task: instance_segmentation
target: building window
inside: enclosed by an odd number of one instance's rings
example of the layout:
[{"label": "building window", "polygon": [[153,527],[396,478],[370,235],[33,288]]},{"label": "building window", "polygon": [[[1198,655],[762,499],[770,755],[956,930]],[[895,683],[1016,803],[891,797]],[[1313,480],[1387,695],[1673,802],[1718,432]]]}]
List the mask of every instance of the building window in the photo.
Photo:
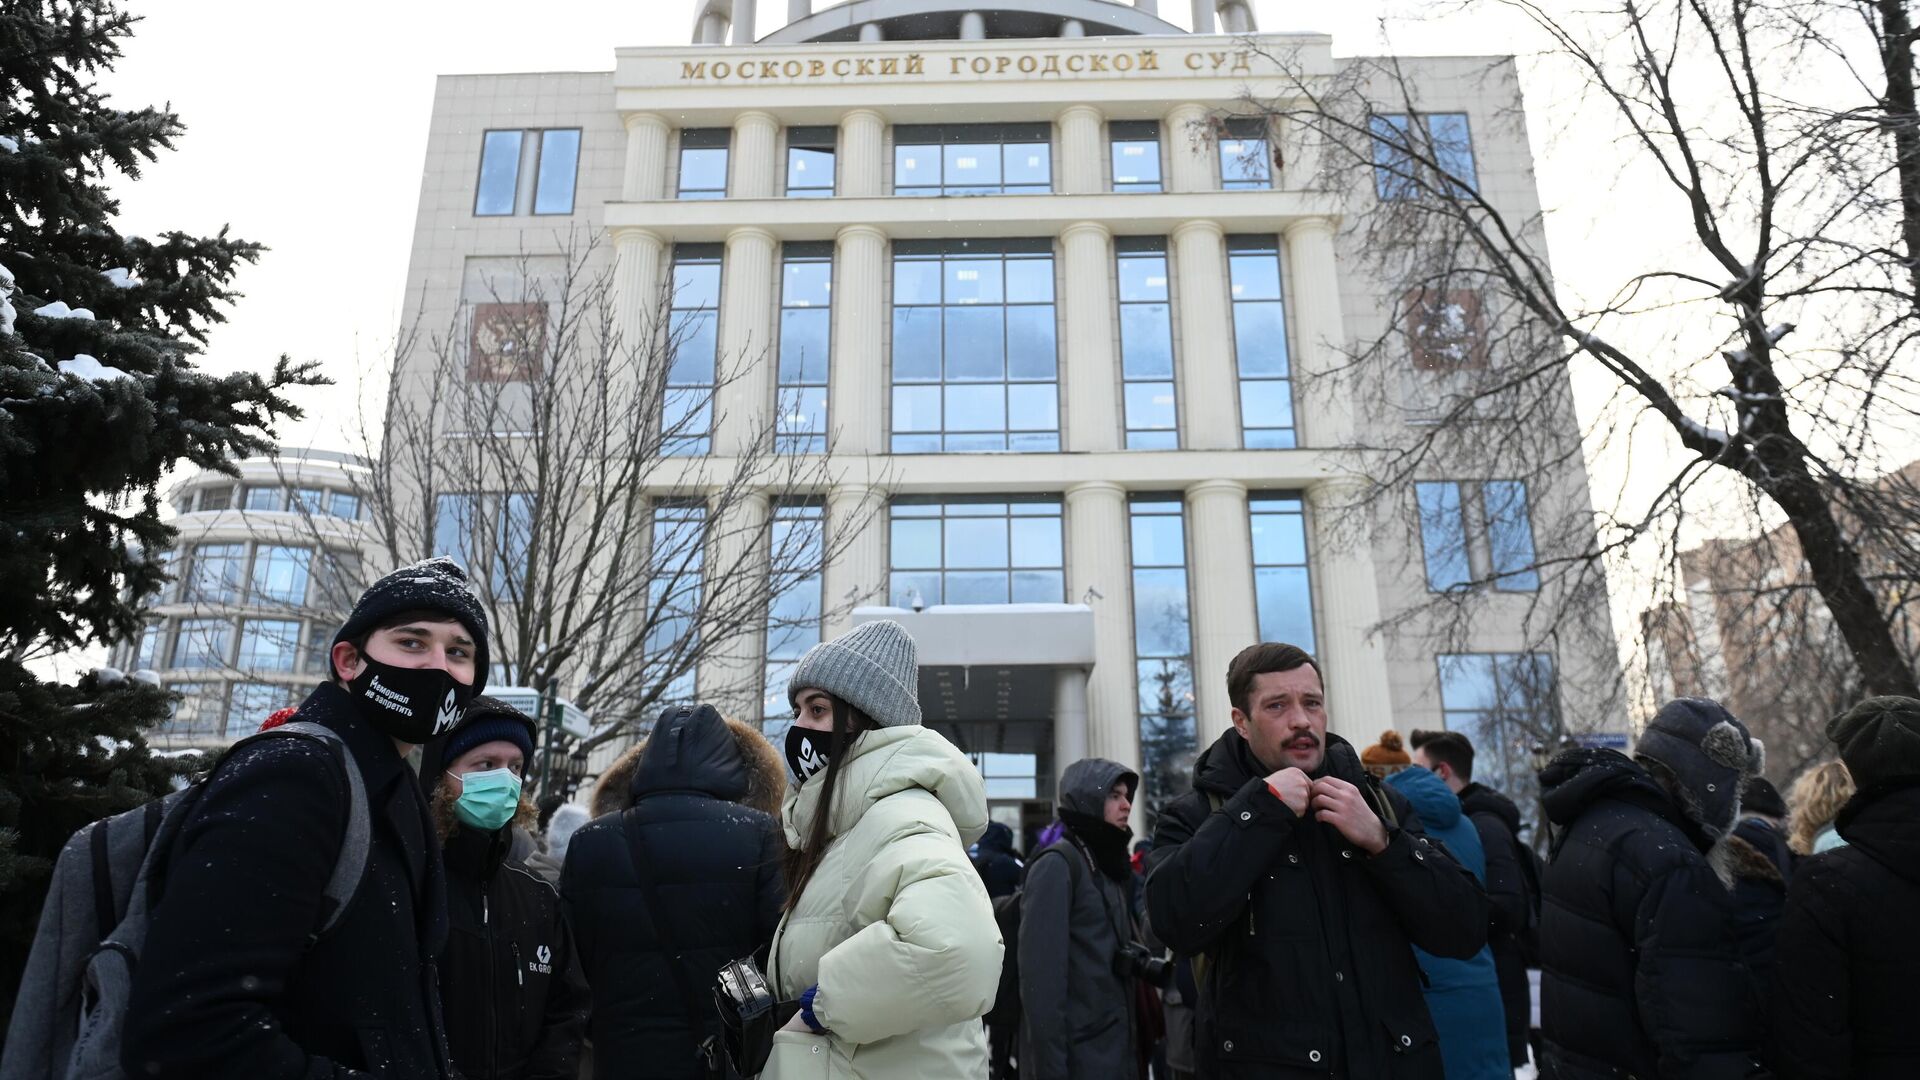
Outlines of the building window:
[{"label": "building window", "polygon": [[834,194],[837,130],[830,126],[796,127],[788,129],[786,196],[792,198],[813,198],[830,197]]},{"label": "building window", "polygon": [[1173,343],[1166,244],[1162,238],[1116,238],[1118,294],[1126,446],[1130,449],[1177,449],[1179,445],[1173,363]]},{"label": "building window", "polygon": [[[653,522],[648,614],[654,619],[645,644],[649,660],[670,670],[686,662],[698,652],[698,624],[702,603],[706,513],[703,505],[664,503],[656,507]],[[695,697],[698,673],[690,663],[685,670],[669,681],[662,700],[669,704],[690,703]]]},{"label": "building window", "polygon": [[1444,371],[1486,367],[1486,344],[1479,293],[1468,290],[1438,290],[1416,289],[1407,294],[1403,303],[1403,326],[1414,365],[1425,370]]},{"label": "building window", "polygon": [[[1526,484],[1520,481],[1486,481],[1474,486],[1451,481],[1416,483],[1420,528],[1429,590],[1441,592],[1467,588],[1479,577],[1489,580],[1497,591],[1534,592],[1540,587]],[[1469,538],[1473,530],[1467,513],[1477,495],[1484,530],[1485,566],[1479,569]]]},{"label": "building window", "polygon": [[1553,746],[1551,735],[1559,730],[1553,656],[1543,653],[1506,653],[1502,654],[1443,654],[1436,657],[1444,727],[1467,736],[1475,748],[1475,778],[1505,791],[1521,791],[1533,780],[1532,747],[1540,743]]},{"label": "building window", "polygon": [[517,198],[517,185],[524,132],[512,131],[488,131],[484,134],[479,178],[474,209],[475,216],[505,216],[514,214]]},{"label": "building window", "polygon": [[788,680],[804,653],[822,639],[823,591],[821,568],[824,553],[823,514],[818,505],[782,505],[774,511],[770,544],[777,566],[771,581],[766,637],[766,677],[764,683],[763,728],[771,738],[782,734],[793,714],[785,692]]},{"label": "building window", "polygon": [[203,489],[199,494],[198,510],[202,512],[228,510],[233,504],[234,487],[229,484],[221,484]]},{"label": "building window", "polygon": [[1051,189],[1050,125],[1044,124],[983,124],[975,125],[905,125],[895,128],[894,193],[902,196],[977,195],[1050,193]]},{"label": "building window", "polygon": [[534,496],[523,492],[486,495],[470,493],[444,493],[436,496],[434,528],[434,555],[454,558],[477,577],[480,569],[487,568],[491,594],[496,598],[516,598],[524,587],[524,570],[530,553]]},{"label": "building window", "polygon": [[350,520],[358,519],[360,513],[361,501],[357,495],[345,492],[333,492],[330,497],[329,510],[332,516]]},{"label": "building window", "polygon": [[1133,500],[1129,508],[1132,594],[1138,716],[1143,770],[1143,797],[1150,822],[1172,800],[1190,789],[1192,765],[1197,748],[1194,720],[1194,703],[1183,508],[1178,497],[1146,497]]},{"label": "building window", "polygon": [[172,667],[187,669],[215,669],[224,667],[228,664],[233,626],[231,621],[222,619],[187,619],[181,621],[176,636]]},{"label": "building window", "polygon": [[293,694],[288,687],[261,683],[236,683],[231,686],[223,733],[227,738],[236,739],[255,733],[268,716],[279,709],[293,703]]},{"label": "building window", "polygon": [[1154,121],[1114,121],[1109,124],[1113,192],[1157,193],[1162,191],[1162,179],[1159,124]]},{"label": "building window", "polygon": [[221,705],[224,683],[169,683],[167,689],[178,696],[172,704],[169,719],[158,729],[162,735],[183,737],[217,735],[225,728]]},{"label": "building window", "polygon": [[537,215],[565,215],[573,213],[574,207],[581,134],[580,129],[552,129],[539,132],[540,144],[533,212]]},{"label": "building window", "polygon": [[238,667],[243,671],[251,673],[289,673],[294,671],[299,646],[300,622],[296,620],[271,620],[249,619],[242,622],[240,635]]},{"label": "building window", "polygon": [[1453,482],[1420,482],[1415,485],[1427,580],[1430,591],[1443,592],[1466,587],[1472,579],[1460,485]]},{"label": "building window", "polygon": [[284,490],[277,487],[250,487],[244,488],[243,508],[248,511],[278,511],[283,509]]},{"label": "building window", "polygon": [[[1382,200],[1418,199],[1430,191],[1445,190],[1454,195],[1469,194],[1478,188],[1468,115],[1461,113],[1417,114],[1420,125],[1417,130],[1407,114],[1377,114],[1370,118],[1377,197]],[[1425,162],[1438,166],[1439,176],[1428,172]]]},{"label": "building window", "polygon": [[251,576],[252,594],[256,602],[261,600],[297,605],[305,603],[310,572],[311,552],[308,548],[262,544],[257,547]]},{"label": "building window", "polygon": [[317,516],[325,513],[325,493],[319,489],[307,488],[295,488],[290,491],[289,509],[294,512],[309,516]]},{"label": "building window", "polygon": [[890,604],[910,608],[950,604],[1061,603],[1064,599],[1064,564],[1061,505],[1058,501],[991,502],[966,500],[932,501],[901,498],[892,504],[890,518]]},{"label": "building window", "polygon": [[1059,447],[1053,260],[1050,240],[985,242],[896,242],[894,252],[892,451],[898,453],[985,451],[1056,451]]},{"label": "building window", "polygon": [[194,547],[184,600],[189,603],[230,603],[238,601],[245,570],[246,549],[244,544],[205,544]]},{"label": "building window", "polygon": [[717,330],[721,280],[721,249],[719,245],[685,244],[675,246],[673,270],[673,294],[669,313],[670,361],[663,403],[662,452],[668,454],[704,454],[709,452],[718,345]]},{"label": "building window", "polygon": [[476,537],[480,496],[466,493],[444,493],[436,496],[434,522],[433,555],[452,558],[464,567],[471,569],[478,566]]},{"label": "building window", "polygon": [[162,654],[165,632],[165,621],[156,621],[144,625],[138,638],[132,658],[132,667],[136,670],[144,670],[157,668]]},{"label": "building window", "polygon": [[1267,236],[1229,236],[1228,240],[1232,318],[1238,370],[1244,448],[1250,449],[1282,449],[1296,446],[1279,254],[1275,239]]},{"label": "building window", "polygon": [[1031,753],[1015,753],[971,751],[965,754],[982,776],[986,797],[990,800],[1030,800],[1040,797],[1040,779],[1038,775],[1038,755]]},{"label": "building window", "polygon": [[1486,481],[1481,486],[1482,507],[1487,529],[1490,567],[1493,575],[1495,588],[1502,591],[1531,592],[1539,590],[1539,578],[1525,482],[1519,481]]},{"label": "building window", "polygon": [[782,453],[818,453],[826,450],[831,313],[832,243],[787,243],[783,250],[780,336],[778,368],[776,450]]},{"label": "building window", "polygon": [[1229,190],[1267,189],[1272,187],[1273,162],[1266,119],[1241,117],[1225,120],[1218,144],[1222,189]]},{"label": "building window", "polygon": [[535,508],[535,495],[531,493],[504,493],[495,498],[495,544],[489,578],[493,596],[519,600],[527,588],[526,569],[532,549]]},{"label": "building window", "polygon": [[305,657],[306,672],[330,679],[334,677],[331,661],[333,628],[320,623],[308,623]]},{"label": "building window", "polygon": [[1256,494],[1250,498],[1249,505],[1259,637],[1264,641],[1292,643],[1311,653],[1315,647],[1312,594],[1309,576],[1305,522],[1302,500],[1297,494]]},{"label": "building window", "polygon": [[474,304],[467,375],[470,382],[509,382],[530,381],[536,376],[544,344],[547,311],[545,304],[534,302],[487,302]]},{"label": "building window", "polygon": [[720,199],[726,196],[730,131],[724,128],[708,129],[685,129],[681,131],[679,179],[677,199]]}]

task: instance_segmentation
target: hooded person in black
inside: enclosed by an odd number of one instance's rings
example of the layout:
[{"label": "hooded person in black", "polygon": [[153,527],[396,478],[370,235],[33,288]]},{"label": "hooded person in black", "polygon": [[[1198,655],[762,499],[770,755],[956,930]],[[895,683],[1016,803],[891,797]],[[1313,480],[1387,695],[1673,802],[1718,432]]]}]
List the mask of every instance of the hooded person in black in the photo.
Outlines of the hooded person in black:
[{"label": "hooded person in black", "polygon": [[1609,749],[1577,749],[1562,752],[1541,773],[1544,807],[1559,832],[1545,877],[1541,928],[1543,1073],[1567,1080],[1622,1076],[1747,1077],[1758,1072],[1758,998],[1734,936],[1731,900],[1710,854],[1736,823],[1740,782],[1760,769],[1762,755],[1742,724],[1720,705],[1707,699],[1681,699],[1664,705],[1642,734],[1632,759]]},{"label": "hooded person in black", "polygon": [[762,962],[780,919],[784,897],[780,876],[785,842],[776,814],[786,789],[786,764],[756,729],[722,718],[710,705],[665,710],[647,739],[623,756],[603,775],[592,800],[595,819],[574,833],[562,873],[561,890],[593,995],[590,1029],[597,1076],[700,1078],[697,1043],[719,1030],[710,992],[722,964],[752,955]]},{"label": "hooded person in black", "polygon": [[589,1002],[579,962],[555,887],[510,856],[515,825],[524,826],[536,817],[520,783],[534,757],[535,722],[504,702],[484,696],[474,699],[454,732],[422,753],[421,784],[428,794],[447,869],[451,935],[441,961],[442,991],[451,1057],[464,1080],[571,1080],[577,1074]]},{"label": "hooded person in black", "polygon": [[991,899],[1009,895],[1021,888],[1022,862],[1013,852],[1013,834],[1010,827],[1001,822],[991,822],[977,844],[977,852],[972,861]]},{"label": "hooded person in black", "polygon": [[1126,825],[1139,775],[1112,761],[1088,758],[1069,765],[1060,779],[1057,804],[1065,835],[1030,859],[1022,892],[1018,964],[1023,1017],[1019,1063],[1020,1080],[1103,1080],[1133,1076],[1137,1067],[1134,970],[1121,953],[1138,938],[1131,914],[1131,864],[1126,850],[1132,835]]}]

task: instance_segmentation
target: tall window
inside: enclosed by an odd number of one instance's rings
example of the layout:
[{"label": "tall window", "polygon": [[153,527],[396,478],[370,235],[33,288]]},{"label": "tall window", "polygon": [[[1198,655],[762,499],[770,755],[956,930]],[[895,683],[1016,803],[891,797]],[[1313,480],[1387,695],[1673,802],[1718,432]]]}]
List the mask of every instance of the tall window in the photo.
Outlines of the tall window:
[{"label": "tall window", "polygon": [[276,620],[246,619],[241,626],[238,666],[241,670],[251,673],[289,673],[295,670],[301,624],[298,620]]},{"label": "tall window", "polygon": [[817,453],[826,450],[828,380],[830,353],[832,242],[786,244],[783,250],[776,442],[776,450],[783,453]]},{"label": "tall window", "polygon": [[1312,652],[1315,638],[1302,498],[1291,493],[1253,494],[1249,503],[1259,635],[1261,640],[1292,643]]},{"label": "tall window", "polygon": [[820,641],[823,600],[821,565],[824,550],[822,510],[818,505],[784,505],[774,511],[770,544],[787,573],[777,573],[770,582],[770,599],[766,635],[766,672],[762,726],[771,738],[780,734],[792,716],[786,693],[786,683],[806,650]]},{"label": "tall window", "polygon": [[1465,587],[1472,579],[1460,485],[1453,482],[1420,482],[1415,485],[1427,581],[1430,591],[1442,592]]},{"label": "tall window", "polygon": [[890,604],[908,607],[948,604],[1060,603],[1065,599],[1061,503],[1051,500],[1000,502],[964,500],[932,501],[902,498],[891,505]]},{"label": "tall window", "polygon": [[201,544],[193,549],[185,598],[187,603],[228,603],[238,601],[245,570],[246,549],[244,544]]},{"label": "tall window", "polygon": [[1526,485],[1520,481],[1487,481],[1481,485],[1483,512],[1487,523],[1489,556],[1495,587],[1503,591],[1538,591],[1539,582]]},{"label": "tall window", "polygon": [[1115,240],[1116,248],[1126,445],[1130,449],[1177,449],[1178,438],[1168,264],[1164,239],[1122,237]]},{"label": "tall window", "polygon": [[[1406,114],[1376,114],[1370,119],[1377,198],[1384,200],[1416,199],[1426,190],[1442,189],[1457,193],[1470,193],[1478,188],[1468,115],[1463,113],[1430,113],[1410,117]],[[1423,158],[1438,166],[1440,176],[1430,173]]]},{"label": "tall window", "polygon": [[[649,611],[654,621],[645,644],[650,661],[677,665],[697,651],[698,620],[702,604],[706,510],[699,504],[663,503],[655,508],[651,542],[651,579],[649,585]],[[697,670],[690,666],[668,683],[665,699],[667,703],[686,703],[695,699]]]},{"label": "tall window", "polygon": [[1273,236],[1229,236],[1228,241],[1232,316],[1238,371],[1244,446],[1249,449],[1290,448],[1296,446],[1278,245]]},{"label": "tall window", "polygon": [[553,129],[539,132],[540,144],[533,212],[542,215],[564,215],[573,213],[581,135],[580,129]]},{"label": "tall window", "polygon": [[1051,189],[1050,125],[1042,124],[908,125],[895,128],[895,194],[905,196],[972,195],[1050,193]]},{"label": "tall window", "polygon": [[786,195],[791,198],[809,198],[830,197],[834,194],[837,129],[830,126],[788,128]]},{"label": "tall window", "polygon": [[1108,124],[1111,149],[1112,190],[1116,192],[1141,192],[1152,193],[1162,191],[1159,123],[1152,121],[1115,121]]},{"label": "tall window", "polygon": [[312,550],[301,547],[262,544],[257,547],[251,577],[251,591],[255,600],[300,605],[306,601]]},{"label": "tall window", "polygon": [[1264,118],[1243,118],[1228,119],[1218,143],[1222,187],[1226,190],[1266,189],[1272,187],[1272,156],[1267,126]]},{"label": "tall window", "polygon": [[170,682],[166,688],[179,696],[173,703],[169,719],[158,729],[162,735],[182,737],[216,735],[224,731],[225,721],[221,703],[223,683]]},{"label": "tall window", "polygon": [[248,511],[278,511],[284,508],[284,490],[276,486],[268,486],[262,487],[250,486],[244,489],[243,508]]},{"label": "tall window", "polygon": [[894,252],[892,450],[897,453],[980,451],[1056,451],[1059,447],[1053,257],[1049,240],[1018,241],[896,242]]},{"label": "tall window", "polygon": [[1516,802],[1531,809],[1537,802],[1527,794],[1537,789],[1532,754],[1535,744],[1554,745],[1559,728],[1554,658],[1546,653],[1502,653],[1494,654],[1443,654],[1436,657],[1444,727],[1467,736],[1475,748],[1475,779],[1514,795]]},{"label": "tall window", "polygon": [[[1466,588],[1476,580],[1489,580],[1498,591],[1525,592],[1538,591],[1539,581],[1526,485],[1519,481],[1486,481],[1474,486],[1448,480],[1415,484],[1423,551],[1429,590],[1444,591]],[[1475,534],[1475,523],[1469,515],[1477,497],[1480,524],[1484,526],[1484,561],[1481,566],[1469,538]]]},{"label": "tall window", "polygon": [[505,493],[496,497],[494,526],[497,543],[489,578],[493,595],[519,600],[526,587],[526,566],[532,550],[532,532],[535,510],[535,495],[531,493]]},{"label": "tall window", "polygon": [[234,624],[228,619],[186,619],[181,621],[176,636],[172,666],[176,668],[211,669],[227,666]]},{"label": "tall window", "polygon": [[663,452],[670,454],[704,454],[709,451],[713,400],[716,386],[717,332],[721,279],[721,249],[719,245],[685,244],[674,247],[673,288],[669,318],[671,358],[663,404]]},{"label": "tall window", "polygon": [[496,494],[446,493],[437,495],[434,528],[434,555],[450,556],[467,568],[476,580],[484,567],[491,593],[495,598],[518,599],[525,586],[524,570],[531,551],[535,495],[509,492]]},{"label": "tall window", "polygon": [[470,570],[478,565],[477,556],[482,549],[479,537],[479,507],[481,496],[469,493],[444,493],[436,496],[435,505],[433,552],[434,556],[449,556]]},{"label": "tall window", "polygon": [[309,516],[318,516],[326,513],[325,506],[325,493],[319,489],[309,488],[296,488],[291,490],[289,508],[294,512]]},{"label": "tall window", "polygon": [[474,208],[475,216],[505,216],[514,214],[517,197],[518,177],[523,138],[523,131],[488,131],[484,133],[479,177]]},{"label": "tall window", "polygon": [[1131,573],[1138,715],[1143,769],[1143,796],[1150,819],[1189,788],[1196,742],[1183,506],[1177,497],[1144,497],[1130,503]]},{"label": "tall window", "polygon": [[684,129],[681,133],[677,199],[720,199],[726,196],[730,131],[724,128],[709,129]]},{"label": "tall window", "polygon": [[330,495],[329,506],[329,512],[333,516],[350,520],[358,519],[360,511],[360,500],[357,495],[345,492],[335,492]]},{"label": "tall window", "polygon": [[165,632],[165,621],[146,623],[142,629],[133,656],[132,665],[135,670],[157,668],[162,651]]},{"label": "tall window", "polygon": [[235,683],[231,687],[224,725],[224,737],[237,739],[254,733],[265,719],[275,711],[294,702],[294,694],[288,687],[261,683]]}]

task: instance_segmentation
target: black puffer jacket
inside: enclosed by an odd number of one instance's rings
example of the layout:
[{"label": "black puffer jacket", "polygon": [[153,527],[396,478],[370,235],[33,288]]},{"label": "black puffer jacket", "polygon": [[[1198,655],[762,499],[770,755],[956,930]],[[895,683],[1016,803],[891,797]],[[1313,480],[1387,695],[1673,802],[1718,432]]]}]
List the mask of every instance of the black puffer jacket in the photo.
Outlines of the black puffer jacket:
[{"label": "black puffer jacket", "polygon": [[444,1002],[450,1047],[455,1065],[466,1080],[569,1080],[576,1076],[589,1004],[578,958],[554,887],[508,857],[511,827],[487,833],[457,824],[444,849],[449,881],[450,940],[442,961]]},{"label": "black puffer jacket", "polygon": [[1764,994],[1772,980],[1778,925],[1784,906],[1792,858],[1779,831],[1766,822],[1752,817],[1742,819],[1725,841],[1725,863],[1733,878],[1731,897],[1734,913],[1733,923],[1736,940],[1755,987]]},{"label": "black puffer jacket", "polygon": [[1794,871],[1777,939],[1776,972],[1771,1008],[1772,1064],[1781,1076],[1817,1080],[1851,1078],[1862,1080],[1907,1080],[1920,1075],[1920,1026],[1913,1017],[1912,998],[1915,972],[1920,972],[1920,939],[1914,929],[1920,911],[1920,781],[1902,785],[1859,793],[1838,815],[1838,830],[1849,846],[1801,860]]},{"label": "black puffer jacket", "polygon": [[1478,783],[1467,784],[1458,794],[1463,809],[1479,835],[1486,860],[1485,886],[1490,906],[1490,929],[1488,942],[1495,965],[1502,1000],[1510,1063],[1518,1067],[1528,1060],[1531,995],[1523,938],[1529,933],[1533,912],[1523,861],[1533,858],[1520,837],[1521,819],[1518,807],[1506,795]]},{"label": "black puffer jacket", "polygon": [[1711,843],[1642,767],[1613,750],[1582,749],[1563,752],[1541,774],[1546,812],[1560,831],[1545,879],[1541,928],[1542,1026],[1548,1067],[1561,1080],[1620,1076],[1713,1078],[1753,1076],[1759,1036],[1753,989],[1733,936],[1730,897],[1703,854]]},{"label": "black puffer jacket", "polygon": [[[1196,1021],[1197,1074],[1209,1078],[1441,1078],[1442,1060],[1410,943],[1449,958],[1469,958],[1485,944],[1488,918],[1485,896],[1472,876],[1428,838],[1400,794],[1371,784],[1349,742],[1329,734],[1325,772],[1391,801],[1398,826],[1388,826],[1389,847],[1370,859],[1328,825],[1295,815],[1264,783],[1269,770],[1256,761],[1245,739],[1230,729],[1202,754],[1195,766],[1195,790],[1177,800],[1161,815],[1149,857],[1148,908],[1153,933],[1181,954],[1205,956]],[[1222,800],[1214,811],[1208,793]]]},{"label": "black puffer jacket", "polygon": [[[606,785],[631,771],[626,808],[589,823],[572,836],[560,888],[592,992],[591,1032],[597,1075],[660,1078],[695,1077],[695,1044],[718,1027],[710,992],[714,974],[729,960],[765,953],[778,923],[784,897],[779,879],[784,842],[777,819],[747,803],[770,804],[785,788],[784,765],[756,730],[725,721],[709,706],[663,713],[651,737],[609,771],[594,799],[597,810],[619,801]],[[705,1027],[698,1033],[689,1032],[690,1006]],[[691,1003],[678,990],[683,978],[690,987]],[[649,885],[661,908],[648,903]]]}]

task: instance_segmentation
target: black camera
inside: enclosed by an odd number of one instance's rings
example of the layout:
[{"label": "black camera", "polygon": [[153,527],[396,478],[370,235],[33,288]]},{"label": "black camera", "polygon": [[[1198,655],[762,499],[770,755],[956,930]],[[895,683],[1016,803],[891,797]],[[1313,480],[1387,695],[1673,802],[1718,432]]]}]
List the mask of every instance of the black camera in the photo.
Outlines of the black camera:
[{"label": "black camera", "polygon": [[1155,954],[1143,945],[1136,942],[1127,942],[1122,945],[1114,958],[1114,973],[1122,977],[1137,978],[1156,988],[1165,988],[1170,984],[1173,970],[1171,961]]}]

